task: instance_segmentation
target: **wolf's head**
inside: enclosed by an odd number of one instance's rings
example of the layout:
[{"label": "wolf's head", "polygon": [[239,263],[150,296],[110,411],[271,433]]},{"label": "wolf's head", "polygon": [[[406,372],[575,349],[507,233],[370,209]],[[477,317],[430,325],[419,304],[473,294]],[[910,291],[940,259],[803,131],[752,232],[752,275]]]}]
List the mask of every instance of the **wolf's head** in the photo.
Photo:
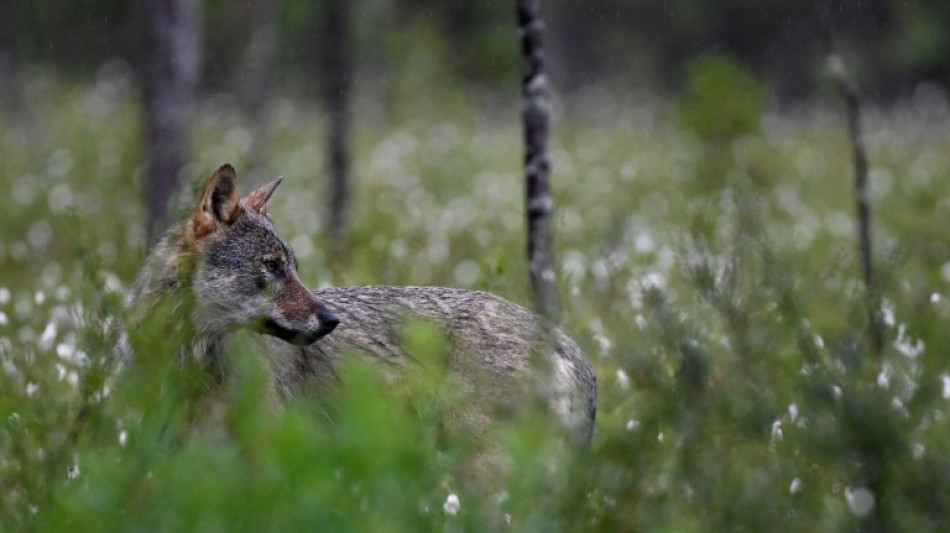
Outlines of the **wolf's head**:
[{"label": "wolf's head", "polygon": [[310,344],[331,332],[339,322],[338,318],[302,284],[298,276],[296,259],[292,250],[278,235],[266,213],[266,204],[282,180],[279,178],[239,199],[236,186],[236,174],[232,166],[226,164],[217,170],[203,191],[194,212],[185,223],[184,247],[192,252],[194,263],[191,285],[195,301],[195,327],[205,333],[223,333],[241,327],[248,327],[298,345]]}]

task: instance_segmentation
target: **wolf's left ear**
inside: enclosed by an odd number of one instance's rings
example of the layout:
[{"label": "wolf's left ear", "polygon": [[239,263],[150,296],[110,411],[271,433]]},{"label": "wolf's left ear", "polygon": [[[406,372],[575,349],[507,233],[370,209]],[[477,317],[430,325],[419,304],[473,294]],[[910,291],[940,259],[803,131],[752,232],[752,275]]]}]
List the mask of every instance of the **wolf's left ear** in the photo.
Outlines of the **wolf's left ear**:
[{"label": "wolf's left ear", "polygon": [[194,212],[189,221],[192,238],[197,240],[213,232],[220,225],[231,225],[241,213],[241,206],[237,196],[236,173],[231,165],[225,164],[216,171],[204,189]]},{"label": "wolf's left ear", "polygon": [[283,177],[279,177],[268,184],[261,187],[250,193],[241,199],[241,204],[244,208],[253,210],[261,214],[266,214],[266,205],[276,189],[282,183]]}]

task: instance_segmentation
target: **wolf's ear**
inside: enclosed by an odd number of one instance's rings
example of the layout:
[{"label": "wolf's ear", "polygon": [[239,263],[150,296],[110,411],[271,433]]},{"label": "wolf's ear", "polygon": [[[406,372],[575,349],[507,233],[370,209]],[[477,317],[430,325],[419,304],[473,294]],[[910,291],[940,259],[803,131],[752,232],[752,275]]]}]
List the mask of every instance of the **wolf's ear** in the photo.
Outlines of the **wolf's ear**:
[{"label": "wolf's ear", "polygon": [[266,214],[266,205],[276,189],[282,183],[283,177],[279,177],[268,184],[261,187],[250,193],[241,199],[241,204],[244,208],[253,210],[261,214]]},{"label": "wolf's ear", "polygon": [[230,164],[225,164],[216,171],[204,189],[194,212],[189,221],[192,239],[200,239],[213,232],[220,225],[230,225],[236,220],[241,211],[241,206],[237,196],[236,175],[234,168]]}]

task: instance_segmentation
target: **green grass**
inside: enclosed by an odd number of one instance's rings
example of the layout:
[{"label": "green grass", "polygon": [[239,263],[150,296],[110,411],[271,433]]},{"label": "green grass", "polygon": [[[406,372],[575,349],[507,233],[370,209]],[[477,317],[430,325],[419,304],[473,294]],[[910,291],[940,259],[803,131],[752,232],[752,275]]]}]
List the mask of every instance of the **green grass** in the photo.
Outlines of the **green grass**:
[{"label": "green grass", "polygon": [[[442,448],[431,424],[451,403],[435,374],[393,390],[368,367],[346,364],[341,390],[323,405],[305,402],[279,408],[260,399],[264,378],[253,354],[237,348],[237,375],[219,413],[202,417],[196,406],[195,370],[172,365],[175,342],[158,326],[135,333],[144,361],[117,378],[99,370],[110,344],[97,321],[121,311],[121,292],[143,259],[142,134],[135,88],[121,71],[106,71],[92,82],[74,84],[44,73],[25,80],[22,105],[0,112],[0,336],[0,530],[210,530],[447,531],[495,529],[507,513],[515,530],[607,531],[846,530],[884,526],[899,530],[937,529],[950,515],[949,349],[950,193],[947,117],[904,107],[867,116],[876,254],[887,318],[887,348],[879,359],[867,349],[865,300],[854,241],[850,154],[838,109],[812,104],[765,117],[751,132],[713,146],[679,129],[675,104],[592,93],[555,118],[551,145],[564,325],[592,358],[600,383],[598,422],[590,452],[567,459],[556,453],[536,424],[501,427],[499,439],[514,459],[514,473],[496,497],[502,517],[480,513],[484,498],[455,475],[465,443]],[[318,110],[288,98],[275,101],[266,140],[227,97],[206,98],[195,114],[193,154],[177,209],[190,209],[195,190],[221,162],[235,163],[245,192],[279,174],[287,178],[268,209],[284,237],[297,249],[302,279],[311,286],[358,284],[448,285],[491,290],[523,305],[530,302],[523,242],[521,144],[516,112],[481,115],[454,102],[448,115],[424,107],[395,123],[359,116],[354,149],[355,203],[347,257],[330,257],[322,236],[325,200],[324,122]],[[692,103],[689,120],[716,111],[714,103]],[[441,344],[423,335],[412,346],[436,352]],[[451,493],[462,505],[455,516],[442,510]]]}]

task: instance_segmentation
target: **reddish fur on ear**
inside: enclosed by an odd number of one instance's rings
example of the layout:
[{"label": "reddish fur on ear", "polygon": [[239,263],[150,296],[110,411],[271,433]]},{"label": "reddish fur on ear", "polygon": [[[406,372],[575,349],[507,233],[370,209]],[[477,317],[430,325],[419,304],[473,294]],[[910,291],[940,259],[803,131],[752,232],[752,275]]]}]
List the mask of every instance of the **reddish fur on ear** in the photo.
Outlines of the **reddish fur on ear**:
[{"label": "reddish fur on ear", "polygon": [[279,177],[268,184],[261,187],[250,193],[241,199],[241,204],[244,208],[253,210],[261,214],[266,214],[266,205],[276,189],[284,178]]},{"label": "reddish fur on ear", "polygon": [[212,233],[221,225],[231,225],[240,214],[242,207],[237,195],[236,178],[236,172],[230,164],[223,164],[214,174],[202,192],[195,210],[189,219],[187,239],[193,242],[201,239]]}]

